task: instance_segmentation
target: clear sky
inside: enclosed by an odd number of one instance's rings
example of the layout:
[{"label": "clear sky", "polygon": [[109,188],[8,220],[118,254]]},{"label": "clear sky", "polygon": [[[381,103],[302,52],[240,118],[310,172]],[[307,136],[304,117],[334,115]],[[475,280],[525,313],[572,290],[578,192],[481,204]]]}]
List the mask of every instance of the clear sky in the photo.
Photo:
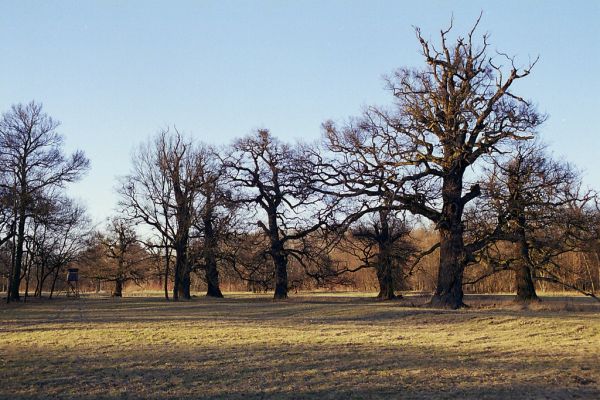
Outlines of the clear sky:
[{"label": "clear sky", "polygon": [[517,85],[517,92],[534,101],[550,118],[539,131],[552,150],[584,169],[586,184],[600,189],[599,115],[600,111],[600,1],[409,1],[281,1],[52,1],[0,0],[0,111],[6,111],[15,102],[41,101],[50,115],[62,122],[60,132],[65,135],[68,149],[82,148],[91,160],[92,168],[86,178],[71,189],[72,194],[86,203],[97,223],[110,214],[117,201],[114,191],[116,177],[128,173],[132,148],[162,128],[174,124],[177,128],[205,142],[223,144],[263,126],[284,140],[315,139],[320,135],[320,124],[327,119],[340,120],[359,113],[364,105],[389,103],[389,94],[383,90],[382,76],[401,66],[422,66],[412,26],[418,26],[433,40],[454,14],[456,32],[464,32],[483,10],[480,32],[490,32],[492,48],[516,55],[523,64],[539,54],[540,60],[531,76]]}]

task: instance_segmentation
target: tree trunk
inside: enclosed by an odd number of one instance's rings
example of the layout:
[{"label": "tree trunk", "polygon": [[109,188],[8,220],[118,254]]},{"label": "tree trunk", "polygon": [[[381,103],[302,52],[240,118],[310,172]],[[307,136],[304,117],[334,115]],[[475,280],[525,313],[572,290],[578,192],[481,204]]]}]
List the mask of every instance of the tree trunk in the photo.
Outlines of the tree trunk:
[{"label": "tree trunk", "polygon": [[114,290],[112,294],[113,297],[122,297],[123,285],[123,280],[119,279],[118,278],[115,282],[115,286]]},{"label": "tree trunk", "polygon": [[377,267],[377,275],[379,286],[379,291],[377,299],[382,300],[392,300],[397,298],[394,292],[396,286],[395,283],[392,258],[391,259],[392,244],[391,233],[388,221],[389,215],[389,210],[379,210],[380,232],[377,238],[378,246]]},{"label": "tree trunk", "polygon": [[189,266],[187,262],[187,244],[178,243],[175,247],[176,252],[175,273],[175,284],[173,296],[174,301],[180,298],[187,300],[191,299],[191,280]]},{"label": "tree trunk", "polygon": [[16,245],[14,262],[12,270],[12,278],[9,293],[8,299],[18,301],[20,298],[19,293],[21,277],[21,269],[22,265],[23,253],[24,238],[26,218],[25,214],[25,210],[20,210],[17,233],[17,245]]},{"label": "tree trunk", "polygon": [[212,225],[212,221],[210,216],[203,220],[204,227],[205,243],[206,247],[204,255],[206,280],[207,282],[207,292],[206,296],[219,298],[223,298],[223,295],[220,289],[219,282],[219,276],[215,254],[217,245],[215,238],[215,234]]},{"label": "tree trunk", "polygon": [[190,284],[191,284],[189,271],[187,263],[187,244],[182,243],[180,239],[175,245],[175,279],[173,291],[173,300],[178,302],[179,298],[186,299],[190,299]]},{"label": "tree trunk", "polygon": [[288,286],[287,263],[287,258],[283,251],[283,245],[278,241],[272,244],[271,252],[274,264],[275,270],[275,288],[274,299],[277,300],[283,299],[287,299],[288,295]]},{"label": "tree trunk", "polygon": [[222,298],[224,297],[220,289],[219,280],[219,276],[217,267],[216,262],[210,262],[206,264],[206,274],[207,288],[207,292],[206,296],[211,297]]},{"label": "tree trunk", "polygon": [[60,267],[58,268],[57,268],[55,273],[53,279],[50,292],[49,299],[52,299],[58,277],[60,271]]},{"label": "tree trunk", "polygon": [[394,292],[394,286],[395,286],[391,267],[388,265],[380,265],[377,269],[377,275],[379,286],[379,292],[376,299],[383,300],[392,300],[397,298]]},{"label": "tree trunk", "polygon": [[173,291],[172,298],[173,296],[173,301],[178,301],[179,299],[179,290],[181,279],[180,270],[178,269],[177,260],[176,261],[176,262],[174,270],[174,280]]},{"label": "tree trunk", "polygon": [[169,277],[170,263],[170,253],[167,246],[165,246],[165,264],[164,285],[164,290],[165,298],[168,302],[169,299],[168,284]]},{"label": "tree trunk", "polygon": [[509,190],[510,197],[509,204],[509,213],[513,218],[508,225],[512,227],[512,232],[516,239],[514,243],[514,253],[518,257],[518,261],[514,266],[515,271],[516,301],[521,302],[538,301],[539,299],[536,293],[534,283],[532,277],[532,269],[533,265],[530,258],[529,247],[527,241],[527,233],[526,229],[527,221],[525,206],[525,202],[522,196],[522,187],[520,170],[514,166],[509,169],[509,173],[507,185]]},{"label": "tree trunk", "polygon": [[268,233],[271,247],[270,252],[274,265],[275,285],[274,300],[288,299],[288,285],[287,262],[287,256],[284,250],[284,242],[280,239],[276,208],[267,209],[268,219],[269,220]]},{"label": "tree trunk", "polygon": [[530,266],[531,264],[529,256],[529,250],[525,236],[525,229],[521,225],[517,230],[519,240],[516,245],[520,258],[519,262],[516,263],[515,270],[516,302],[520,302],[539,301],[535,288],[535,285],[532,278],[532,272]]},{"label": "tree trunk", "polygon": [[534,283],[532,278],[531,271],[528,265],[522,262],[518,262],[516,266],[515,271],[515,280],[517,292],[516,301],[521,302],[535,301],[539,301],[539,297],[537,296]]},{"label": "tree trunk", "polygon": [[275,261],[276,264],[275,268],[276,276],[276,284],[275,288],[274,299],[278,300],[283,299],[287,299],[288,295],[288,287],[287,266],[287,262],[284,257],[278,257]]},{"label": "tree trunk", "polygon": [[182,276],[182,280],[180,288],[180,297],[181,297],[186,300],[190,300],[191,298],[191,274],[188,265],[184,265],[184,270]]},{"label": "tree trunk", "polygon": [[43,287],[44,289],[44,284],[47,278],[50,274],[50,273],[51,272],[47,271],[46,267],[43,263],[40,267],[40,273],[38,279],[38,284],[37,282],[38,287],[36,289],[36,295],[40,298],[42,297]]},{"label": "tree trunk", "polygon": [[31,272],[32,266],[30,262],[28,262],[27,265],[26,278],[25,289],[24,298],[24,302],[26,302],[28,297],[29,297],[29,289]]},{"label": "tree trunk", "polygon": [[465,249],[463,237],[462,217],[463,207],[461,195],[462,191],[462,174],[454,173],[444,177],[442,192],[443,203],[442,212],[442,217],[438,224],[440,235],[440,252],[438,274],[436,291],[430,302],[430,306],[456,309],[466,306],[463,302],[463,290],[462,286],[465,261]]},{"label": "tree trunk", "polygon": [[377,299],[382,300],[392,300],[397,298],[394,292],[395,286],[394,274],[392,261],[390,255],[390,244],[388,243],[389,237],[389,229],[386,221],[382,221],[381,232],[381,236],[379,246],[378,258],[376,267],[377,277],[379,285],[379,291]]}]

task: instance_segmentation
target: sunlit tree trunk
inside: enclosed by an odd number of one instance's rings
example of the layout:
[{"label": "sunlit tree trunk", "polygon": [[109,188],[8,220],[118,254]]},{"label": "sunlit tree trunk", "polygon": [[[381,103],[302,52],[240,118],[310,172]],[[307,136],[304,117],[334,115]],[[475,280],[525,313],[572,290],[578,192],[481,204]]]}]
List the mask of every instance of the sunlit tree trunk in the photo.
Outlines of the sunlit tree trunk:
[{"label": "sunlit tree trunk", "polygon": [[442,197],[443,201],[442,216],[438,226],[440,237],[440,252],[437,285],[434,295],[431,301],[431,305],[447,308],[456,309],[464,306],[463,299],[463,290],[462,286],[464,269],[465,255],[462,220],[463,207],[461,195],[462,191],[462,173],[454,172],[446,175],[443,180]]}]

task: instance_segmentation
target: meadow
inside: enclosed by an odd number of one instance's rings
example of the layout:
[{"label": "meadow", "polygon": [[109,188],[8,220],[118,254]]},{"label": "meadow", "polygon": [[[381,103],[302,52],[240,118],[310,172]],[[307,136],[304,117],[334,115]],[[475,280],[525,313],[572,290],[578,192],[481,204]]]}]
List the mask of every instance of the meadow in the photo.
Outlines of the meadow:
[{"label": "meadow", "polygon": [[400,301],[378,302],[364,295],[297,295],[286,301],[273,302],[268,295],[227,294],[225,299],[210,299],[199,296],[190,301],[174,303],[155,297],[90,297],[38,301],[0,306],[0,399],[178,399],[193,398],[228,399],[299,398],[320,399],[461,398],[494,399],[507,398],[600,399],[600,304],[582,297],[545,297],[542,303],[526,307],[513,304],[510,296],[468,296],[467,301],[472,308],[454,311],[420,307],[427,298],[409,295]]}]

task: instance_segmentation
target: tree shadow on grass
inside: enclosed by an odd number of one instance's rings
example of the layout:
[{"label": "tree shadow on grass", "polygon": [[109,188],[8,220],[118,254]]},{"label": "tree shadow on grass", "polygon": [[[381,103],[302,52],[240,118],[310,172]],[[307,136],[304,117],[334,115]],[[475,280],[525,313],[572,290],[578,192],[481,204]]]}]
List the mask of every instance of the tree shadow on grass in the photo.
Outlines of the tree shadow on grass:
[{"label": "tree shadow on grass", "polygon": [[599,398],[598,373],[594,369],[598,358],[591,354],[579,359],[565,360],[558,366],[551,358],[535,357],[522,360],[512,355],[491,354],[487,357],[426,346],[403,345],[327,344],[306,345],[290,343],[277,345],[258,344],[241,346],[207,345],[138,348],[125,353],[107,352],[100,354],[82,352],[50,353],[37,349],[25,352],[19,359],[8,359],[1,373],[0,398],[25,399],[59,398],[150,399],[208,398],[213,399],[292,399],[305,398],[309,399],[448,398]]}]

